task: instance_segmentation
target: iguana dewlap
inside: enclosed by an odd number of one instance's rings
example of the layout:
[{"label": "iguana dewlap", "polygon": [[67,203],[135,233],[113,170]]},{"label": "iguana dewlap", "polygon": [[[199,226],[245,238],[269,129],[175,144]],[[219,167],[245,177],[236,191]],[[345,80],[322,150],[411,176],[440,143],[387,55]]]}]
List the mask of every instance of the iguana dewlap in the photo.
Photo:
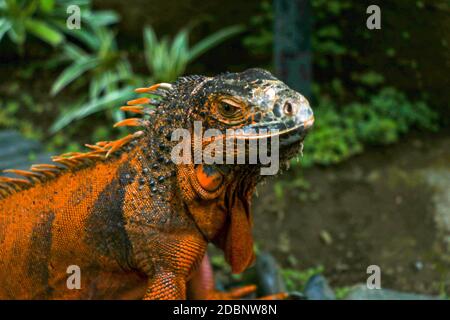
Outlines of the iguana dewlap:
[{"label": "iguana dewlap", "polygon": [[[183,77],[171,84],[161,84],[135,90],[147,96],[131,101],[121,109],[140,116],[120,122],[115,126],[139,126],[143,128],[120,140],[89,145],[90,151],[86,153],[71,153],[54,158],[55,165],[35,165],[29,171],[9,170],[19,176],[15,178],[0,178],[0,299],[167,299],[237,297],[238,293],[227,296],[214,292],[211,271],[205,256],[206,245],[211,242],[222,248],[234,272],[243,272],[254,260],[252,236],[251,199],[257,182],[261,180],[259,164],[218,164],[194,163],[174,164],[171,156],[174,146],[179,142],[171,140],[174,129],[183,128],[193,133],[194,121],[200,121],[204,129],[216,129],[221,132],[239,128],[251,134],[241,139],[261,139],[248,129],[277,129],[280,143],[280,163],[284,163],[299,151],[306,132],[313,122],[312,112],[306,99],[264,70],[251,69],[241,73],[227,73],[213,77],[195,76]],[[79,266],[81,273],[81,289],[69,289],[66,282],[69,276],[66,269],[72,265]],[[192,148],[192,159],[196,151],[193,141],[187,141]],[[211,141],[203,140],[200,148],[205,148]]]}]

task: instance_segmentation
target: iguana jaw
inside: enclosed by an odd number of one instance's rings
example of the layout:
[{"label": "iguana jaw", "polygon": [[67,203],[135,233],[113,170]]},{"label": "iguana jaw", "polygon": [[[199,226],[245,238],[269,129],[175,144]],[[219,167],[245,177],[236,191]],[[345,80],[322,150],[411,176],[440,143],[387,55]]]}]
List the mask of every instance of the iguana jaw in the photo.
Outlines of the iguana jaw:
[{"label": "iguana jaw", "polygon": [[[291,144],[303,140],[306,135],[307,131],[313,126],[314,120],[314,115],[309,118],[301,123],[290,128],[275,132],[271,131],[270,126],[261,126],[255,127],[259,130],[256,130],[254,126],[249,126],[249,128],[253,129],[256,134],[253,133],[245,134],[246,131],[251,133],[251,130],[246,130],[241,134],[234,135],[237,140],[245,140],[266,139],[278,136],[280,140],[282,146]],[[263,133],[257,133],[260,129],[264,129]]]}]

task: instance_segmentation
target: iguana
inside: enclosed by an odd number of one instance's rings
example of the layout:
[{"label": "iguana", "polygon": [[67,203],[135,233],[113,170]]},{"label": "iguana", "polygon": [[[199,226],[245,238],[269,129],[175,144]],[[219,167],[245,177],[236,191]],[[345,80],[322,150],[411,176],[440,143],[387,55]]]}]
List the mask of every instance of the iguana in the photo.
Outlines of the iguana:
[{"label": "iguana", "polygon": [[[0,177],[0,299],[216,299],[237,298],[254,290],[254,286],[247,286],[227,293],[215,292],[211,266],[205,253],[208,243],[213,243],[222,249],[234,273],[240,273],[253,262],[251,199],[256,185],[262,178],[259,171],[261,164],[239,164],[173,163],[171,153],[177,142],[172,140],[172,133],[177,127],[193,131],[193,121],[200,121],[205,129],[239,129],[250,134],[235,137],[247,141],[263,138],[254,128],[279,129],[265,137],[280,137],[280,164],[299,153],[306,132],[314,122],[313,113],[306,99],[265,70],[250,69],[240,73],[225,73],[214,77],[198,76],[185,76],[172,83],[162,83],[135,90],[145,96],[128,102],[121,110],[139,115],[119,122],[115,126],[139,126],[143,129],[116,141],[103,141],[90,146],[87,153],[71,153],[53,157],[54,164],[33,165],[29,171],[5,170],[21,177]],[[68,266],[78,266],[81,273],[81,289],[68,289]]]}]

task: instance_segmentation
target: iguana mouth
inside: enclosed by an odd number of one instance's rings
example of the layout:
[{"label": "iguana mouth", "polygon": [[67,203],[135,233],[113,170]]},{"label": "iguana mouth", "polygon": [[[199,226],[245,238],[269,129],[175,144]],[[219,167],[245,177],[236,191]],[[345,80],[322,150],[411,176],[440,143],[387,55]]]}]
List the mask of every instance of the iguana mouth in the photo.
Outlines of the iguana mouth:
[{"label": "iguana mouth", "polygon": [[212,138],[204,138],[203,141],[206,142],[210,142],[216,140],[224,139],[249,140],[256,140],[267,139],[272,138],[278,136],[282,145],[288,145],[298,141],[303,140],[307,133],[313,126],[315,119],[313,115],[307,120],[287,129],[280,130],[277,128],[281,126],[278,124],[274,126],[268,125],[250,125],[240,129],[236,130],[235,133],[229,136],[223,135]]},{"label": "iguana mouth", "polygon": [[[312,116],[305,121],[290,128],[282,130],[278,130],[274,131],[270,125],[262,126],[248,126],[249,130],[243,130],[234,136],[237,140],[245,140],[268,139],[277,136],[280,138],[280,145],[282,146],[289,145],[296,142],[303,140],[309,130],[313,126],[314,122],[314,116]],[[246,131],[249,133],[246,135]]]}]

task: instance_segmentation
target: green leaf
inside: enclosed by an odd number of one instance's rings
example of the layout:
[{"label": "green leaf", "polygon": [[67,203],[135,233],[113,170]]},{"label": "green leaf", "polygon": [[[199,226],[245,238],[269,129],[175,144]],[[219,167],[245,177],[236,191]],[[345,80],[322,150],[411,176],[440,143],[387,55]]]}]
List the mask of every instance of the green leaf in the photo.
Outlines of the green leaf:
[{"label": "green leaf", "polygon": [[95,101],[89,102],[81,107],[78,111],[76,119],[80,119],[97,112],[107,109],[111,107],[116,107],[116,104],[131,99],[134,95],[133,87],[127,86],[121,89],[111,92],[103,96]]},{"label": "green leaf", "polygon": [[58,45],[64,41],[64,35],[60,32],[54,28],[49,26],[48,24],[42,21],[31,19],[27,19],[25,25],[28,31],[36,36],[42,40],[54,46]]},{"label": "green leaf", "polygon": [[64,70],[60,75],[53,85],[51,91],[51,95],[55,95],[61,91],[65,87],[76,79],[85,72],[98,66],[98,60],[95,58],[88,58],[80,61],[75,62]]},{"label": "green leaf", "polygon": [[70,5],[76,5],[80,7],[88,7],[92,5],[92,1],[90,0],[57,0],[59,5],[65,8]]},{"label": "green leaf", "polygon": [[114,35],[112,32],[105,28],[102,27],[97,29],[97,33],[99,40],[99,46],[97,55],[100,57],[107,57],[112,51],[116,51],[116,45]]},{"label": "green leaf", "polygon": [[88,116],[92,114],[109,108],[115,107],[119,103],[130,99],[134,96],[134,92],[132,86],[128,86],[122,89],[112,92],[98,99],[77,106],[69,112],[58,118],[52,126],[50,130],[53,133],[57,132],[75,120],[79,120]]},{"label": "green leaf", "polygon": [[99,27],[103,26],[107,26],[116,23],[120,20],[119,15],[113,11],[107,10],[103,10],[105,11],[101,11],[91,12],[86,18],[87,21],[88,19],[88,23]]},{"label": "green leaf", "polygon": [[188,32],[185,30],[183,30],[178,33],[173,42],[170,52],[170,56],[173,66],[173,72],[172,77],[176,78],[178,76],[184,73],[187,64],[189,59],[188,35]]},{"label": "green leaf", "polygon": [[72,60],[75,61],[83,59],[86,59],[88,56],[88,54],[83,50],[74,44],[68,43],[64,45],[64,52],[67,57]]},{"label": "green leaf", "polygon": [[[39,2],[37,1],[27,1],[23,2],[15,1],[13,2],[19,3],[20,11],[20,15],[25,18],[26,17],[27,18],[32,17],[38,8]],[[22,5],[25,4],[24,6]]]},{"label": "green leaf", "polygon": [[8,30],[8,34],[11,40],[15,43],[21,45],[25,42],[26,36],[26,34],[24,26],[22,23],[15,22],[13,24],[12,22],[11,28]]},{"label": "green leaf", "polygon": [[150,27],[145,27],[144,30],[144,43],[145,57],[147,65],[152,72],[153,62],[154,61],[152,61],[156,44],[157,41],[156,36],[152,28]]},{"label": "green leaf", "polygon": [[92,100],[96,99],[99,95],[101,91],[100,88],[100,82],[99,77],[95,77],[90,81],[89,90],[89,98]]},{"label": "green leaf", "polygon": [[190,51],[189,58],[189,62],[192,61],[201,55],[215,46],[223,42],[227,39],[235,35],[244,31],[246,29],[240,25],[235,26],[227,27],[205,38],[192,47]]},{"label": "green leaf", "polygon": [[129,77],[131,78],[133,77],[133,73],[132,68],[128,60],[126,59],[122,59],[124,60],[120,60],[117,65],[117,73],[119,74],[120,78],[125,78]]},{"label": "green leaf", "polygon": [[190,49],[188,41],[189,30],[184,29],[179,32],[171,42],[165,36],[159,41],[152,27],[148,26],[144,28],[144,46],[146,63],[155,81],[172,81],[184,73],[188,63],[216,45],[224,41],[228,38],[244,30],[243,26],[233,26],[219,31],[202,40]]},{"label": "green leaf", "polygon": [[153,47],[156,42],[156,36],[152,27],[148,26],[147,25],[144,29],[144,43],[149,49],[153,48]]},{"label": "green leaf", "polygon": [[50,130],[51,133],[55,133],[65,127],[69,124],[75,119],[79,109],[83,104],[83,100],[79,101],[73,105],[71,110],[66,112],[55,121],[51,127]]},{"label": "green leaf", "polygon": [[115,108],[112,113],[113,119],[115,123],[123,120],[127,117],[125,117],[125,112],[124,112],[118,108]]},{"label": "green leaf", "polygon": [[5,19],[1,18],[3,19],[0,19],[0,43],[4,35],[11,27],[11,23]]},{"label": "green leaf", "polygon": [[58,29],[66,34],[75,38],[80,41],[87,46],[92,50],[96,50],[98,47],[98,43],[99,41],[95,34],[88,28],[74,29],[72,30],[67,28],[65,21],[63,21],[53,20],[52,22]]},{"label": "green leaf", "polygon": [[54,8],[55,2],[54,0],[40,0],[39,2],[40,8],[43,12],[47,13],[51,13],[52,12]]}]

